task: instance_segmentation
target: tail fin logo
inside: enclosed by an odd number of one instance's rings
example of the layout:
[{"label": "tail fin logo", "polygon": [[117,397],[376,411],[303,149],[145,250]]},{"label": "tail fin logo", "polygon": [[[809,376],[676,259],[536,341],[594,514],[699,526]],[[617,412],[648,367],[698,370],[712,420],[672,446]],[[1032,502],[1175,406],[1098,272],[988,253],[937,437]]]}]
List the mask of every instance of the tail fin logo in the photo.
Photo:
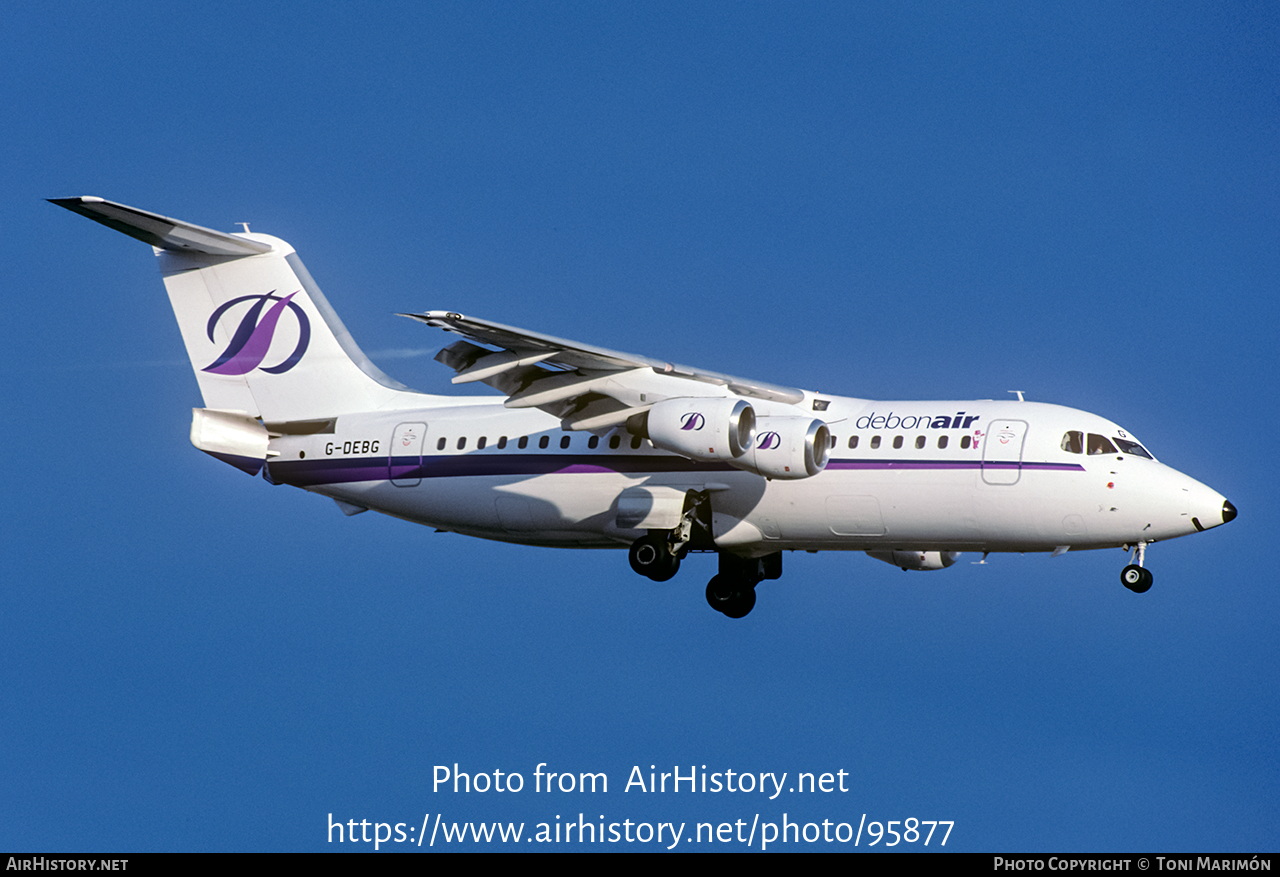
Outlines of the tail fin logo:
[{"label": "tail fin logo", "polygon": [[[264,295],[251,295],[238,297],[219,306],[210,317],[207,327],[208,340],[213,341],[215,329],[225,312],[239,304],[252,301],[252,305],[241,319],[228,346],[213,363],[201,370],[209,373],[225,375],[244,375],[257,368],[270,374],[281,374],[290,370],[299,362],[306,351],[310,341],[310,326],[308,318],[300,306],[292,301],[297,292],[281,298],[273,291]],[[298,321],[298,342],[291,354],[278,364],[269,367],[261,365],[268,354],[280,319],[286,310],[290,311]],[[274,303],[263,317],[262,312],[269,301]]]}]

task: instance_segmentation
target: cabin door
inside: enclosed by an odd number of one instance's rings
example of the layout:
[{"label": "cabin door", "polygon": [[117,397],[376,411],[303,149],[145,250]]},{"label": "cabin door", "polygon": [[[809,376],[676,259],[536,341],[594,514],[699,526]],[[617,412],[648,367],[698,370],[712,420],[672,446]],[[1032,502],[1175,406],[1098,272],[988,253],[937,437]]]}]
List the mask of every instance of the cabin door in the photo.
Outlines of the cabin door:
[{"label": "cabin door", "polygon": [[388,460],[388,477],[394,485],[401,487],[417,486],[421,480],[422,448],[428,425],[421,423],[402,423],[397,426],[392,437]]},{"label": "cabin door", "polygon": [[1026,421],[1002,419],[991,422],[983,439],[982,476],[985,483],[995,485],[1011,485],[1017,483],[1020,479],[1023,448],[1028,425]]}]

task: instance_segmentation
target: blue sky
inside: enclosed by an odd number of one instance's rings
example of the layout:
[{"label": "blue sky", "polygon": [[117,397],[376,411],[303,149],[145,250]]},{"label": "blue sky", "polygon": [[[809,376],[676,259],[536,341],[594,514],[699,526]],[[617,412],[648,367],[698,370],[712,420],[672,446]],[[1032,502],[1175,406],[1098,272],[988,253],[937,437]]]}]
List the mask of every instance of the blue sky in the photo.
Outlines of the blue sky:
[{"label": "blue sky", "polygon": [[[1262,533],[1275,532],[1277,189],[1278,12],[1264,4],[483,4],[228,4],[176,14],[71,2],[8,12],[0,57],[8,290],[0,358],[7,482],[4,546],[0,847],[31,850],[326,850],[326,817],[419,825],[425,812],[452,820],[734,821],[944,819],[956,822],[947,850],[1275,850],[1277,809],[1277,572]],[[449,393],[448,371],[430,360],[447,336],[393,315],[434,307],[766,381],[873,398],[991,399],[1012,388],[1121,422],[1166,462],[1225,493],[1241,512],[1231,526],[1150,549],[1155,588],[1139,598],[1119,586],[1120,551],[1006,557],[911,575],[857,554],[796,555],[739,624],[708,610],[701,593],[714,561],[696,557],[662,586],[632,575],[621,552],[562,552],[479,542],[371,514],[347,519],[327,500],[248,478],[189,446],[189,409],[201,403],[149,250],[41,200],[89,193],[228,231],[239,221],[291,241],[361,346],[393,377],[424,390]],[[849,771],[850,792],[768,801],[757,795],[647,795],[621,790],[633,765],[758,772]],[[433,794],[433,766],[457,763],[469,772],[606,771],[607,796]]]}]

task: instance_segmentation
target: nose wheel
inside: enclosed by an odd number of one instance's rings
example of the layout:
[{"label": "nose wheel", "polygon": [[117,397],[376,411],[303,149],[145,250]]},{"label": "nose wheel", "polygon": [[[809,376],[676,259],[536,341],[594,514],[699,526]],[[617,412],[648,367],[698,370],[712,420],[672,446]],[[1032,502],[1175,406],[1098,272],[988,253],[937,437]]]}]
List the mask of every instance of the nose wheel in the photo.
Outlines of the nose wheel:
[{"label": "nose wheel", "polygon": [[1151,572],[1143,567],[1146,542],[1138,542],[1134,547],[1133,563],[1123,568],[1121,575],[1121,581],[1124,586],[1135,593],[1144,593],[1151,588],[1153,581],[1153,576]]}]

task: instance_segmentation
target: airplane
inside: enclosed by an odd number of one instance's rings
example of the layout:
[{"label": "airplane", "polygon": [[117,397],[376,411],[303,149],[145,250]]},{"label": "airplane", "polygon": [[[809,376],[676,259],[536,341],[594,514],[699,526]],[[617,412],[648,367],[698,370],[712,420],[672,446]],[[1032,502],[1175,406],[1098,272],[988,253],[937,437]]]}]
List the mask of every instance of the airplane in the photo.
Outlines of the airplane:
[{"label": "airplane", "polygon": [[1234,506],[1215,490],[1159,462],[1132,434],[1099,415],[1056,405],[1018,400],[888,401],[836,396],[751,380],[570,341],[440,309],[401,315],[460,337],[436,355],[457,384],[484,383],[506,397],[430,395],[390,379],[363,354],[288,242],[257,232],[223,233],[93,196],[51,199],[52,203],[152,245],[206,407],[193,409],[193,446],[245,472],[332,498],[347,516],[372,510],[445,531],[524,545],[572,548],[626,548],[633,571],[660,583],[674,577],[688,552],[715,552],[719,570],[704,589],[708,604],[729,618],[744,618],[755,605],[757,584],[781,577],[783,552],[857,551],[912,572],[952,567],[961,552],[1064,552],[1118,547],[1132,553],[1120,579],[1132,592],[1147,592],[1154,578],[1143,562],[1149,544],[1225,525],[1238,515]]}]

